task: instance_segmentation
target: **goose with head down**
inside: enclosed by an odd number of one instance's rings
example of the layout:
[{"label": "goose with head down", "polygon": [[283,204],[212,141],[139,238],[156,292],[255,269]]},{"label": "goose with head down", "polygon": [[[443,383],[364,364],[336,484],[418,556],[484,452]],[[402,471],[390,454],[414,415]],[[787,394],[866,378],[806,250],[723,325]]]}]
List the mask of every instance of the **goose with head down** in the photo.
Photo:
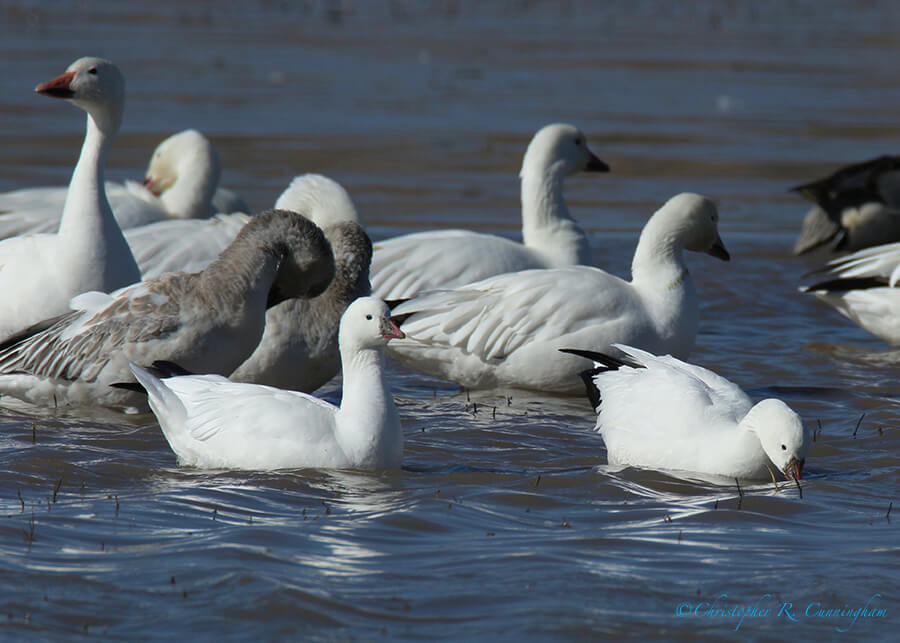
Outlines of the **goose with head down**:
[{"label": "goose with head down", "polygon": [[614,357],[602,353],[567,349],[563,351],[592,360],[595,368],[581,374],[591,402],[598,414],[596,427],[604,439],[610,464],[641,467],[727,477],[729,485],[734,478],[765,480],[779,471],[789,480],[800,480],[810,441],[808,432],[797,414],[780,400],[769,398],[755,404],[737,385],[711,371],[667,355],[657,356],[630,346],[615,344],[625,358]]},{"label": "goose with head down", "polygon": [[320,228],[294,212],[274,210],[256,216],[214,262],[198,273],[169,273],[111,293],[88,292],[71,300],[72,311],[36,325],[0,345],[0,393],[41,405],[95,405],[133,407],[144,402],[135,391],[111,386],[133,382],[128,360],[146,364],[159,360],[175,361],[196,372],[229,374],[253,352],[262,337],[267,309],[291,297],[315,297],[324,291],[335,273],[332,252]]}]

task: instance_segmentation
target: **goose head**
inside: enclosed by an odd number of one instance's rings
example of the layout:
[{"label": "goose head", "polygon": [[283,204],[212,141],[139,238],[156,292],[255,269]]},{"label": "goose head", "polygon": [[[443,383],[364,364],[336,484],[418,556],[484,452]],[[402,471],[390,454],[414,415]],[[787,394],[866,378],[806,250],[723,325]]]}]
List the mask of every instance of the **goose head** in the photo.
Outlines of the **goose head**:
[{"label": "goose head", "polygon": [[371,262],[373,251],[372,242],[361,225],[351,221],[344,221],[324,228],[324,232],[331,244],[335,262],[335,276],[328,291],[337,290],[335,296],[344,301],[349,297],[354,298],[372,293],[369,279]]},{"label": "goose head", "polygon": [[342,353],[347,351],[356,352],[369,349],[382,349],[389,340],[396,338],[402,339],[406,336],[391,319],[389,307],[380,299],[376,297],[363,297],[355,300],[348,306],[341,319],[339,327],[339,343]]},{"label": "goose head", "polygon": [[532,139],[525,153],[519,178],[532,174],[541,175],[568,176],[581,171],[608,172],[609,166],[593,154],[589,148],[584,134],[572,124],[549,124],[539,130]]},{"label": "goose head", "polygon": [[36,87],[35,92],[44,95],[68,100],[88,113],[100,129],[108,135],[114,134],[120,128],[124,106],[125,79],[118,67],[110,61],[94,57],[86,57],[77,60],[71,64],[63,74]]},{"label": "goose head", "polygon": [[167,138],[154,150],[143,183],[144,187],[160,199],[171,216],[178,218],[202,218],[213,215],[210,204],[220,179],[221,167],[217,152],[207,138],[197,130],[188,129]]},{"label": "goose head", "polygon": [[754,432],[757,436],[764,451],[769,458],[784,474],[787,479],[800,480],[805,459],[809,446],[809,435],[799,417],[786,403],[776,399],[766,399],[754,405],[742,421],[741,426]]},{"label": "goose head", "polygon": [[706,253],[725,261],[730,260],[730,256],[723,243],[718,231],[719,214],[713,201],[701,195],[692,193],[681,193],[668,200],[653,216],[647,227],[656,230],[665,229],[665,235],[673,245],[680,245],[687,250]]},{"label": "goose head", "polygon": [[283,210],[270,210],[252,218],[241,231],[238,237],[259,237],[267,252],[275,256],[278,262],[277,274],[268,294],[267,306],[271,307],[287,299],[295,297],[310,298],[318,296],[327,288],[334,275],[335,269],[333,252],[321,229],[309,220],[297,213]]},{"label": "goose head", "polygon": [[348,193],[339,183],[327,177],[317,174],[305,174],[294,177],[290,185],[279,197],[274,208],[302,212],[323,229],[334,224],[347,221],[361,223],[360,218]]}]

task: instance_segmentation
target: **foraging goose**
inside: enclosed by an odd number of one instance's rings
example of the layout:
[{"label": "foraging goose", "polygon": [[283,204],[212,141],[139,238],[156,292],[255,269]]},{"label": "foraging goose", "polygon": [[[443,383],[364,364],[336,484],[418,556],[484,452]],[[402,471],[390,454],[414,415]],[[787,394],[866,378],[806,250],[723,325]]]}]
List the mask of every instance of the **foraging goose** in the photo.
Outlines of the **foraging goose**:
[{"label": "foraging goose", "polygon": [[798,415],[782,401],[770,398],[754,404],[738,386],[709,370],[668,356],[659,356],[625,345],[615,344],[626,357],[618,358],[594,352],[571,350],[567,352],[593,360],[596,368],[583,374],[589,398],[598,414],[596,428],[603,437],[611,464],[680,471],[742,479],[770,479],[774,467],[783,473],[786,479],[800,480],[809,444],[809,435]]},{"label": "foraging goose", "polygon": [[269,309],[266,314],[266,325],[262,339],[251,356],[230,375],[232,381],[248,382],[307,392],[312,392],[332,379],[340,370],[341,363],[338,342],[338,328],[341,317],[352,301],[370,295],[369,270],[372,253],[372,244],[364,230],[359,224],[350,221],[334,224],[322,230],[331,245],[335,263],[335,275],[328,287],[323,293],[313,299],[289,299]]},{"label": "foraging goose", "polygon": [[643,229],[633,258],[631,283],[594,267],[578,266],[504,274],[454,289],[426,292],[395,307],[394,312],[408,338],[391,344],[387,352],[405,365],[471,388],[509,387],[561,393],[577,393],[579,389],[575,374],[586,367],[583,359],[558,353],[559,348],[585,345],[606,347],[615,342],[637,345],[653,351],[686,357],[693,347],[699,324],[699,306],[695,289],[683,257],[683,249],[707,253],[724,260],[730,259],[717,231],[718,212],[713,202],[699,195],[686,193],[673,197],[651,217]]},{"label": "foraging goose", "polygon": [[348,307],[340,322],[339,339],[343,373],[343,394],[340,408],[307,394],[259,385],[233,382],[220,376],[192,375],[160,378],[136,365],[132,365],[135,376],[148,392],[150,406],[157,418],[165,436],[181,464],[199,467],[265,470],[288,468],[348,468],[374,470],[399,468],[402,458],[402,431],[389,386],[384,377],[383,348],[391,338],[403,338],[403,333],[391,322],[387,306],[375,297],[360,298]]},{"label": "foraging goose", "polygon": [[111,62],[97,58],[81,58],[70,65],[64,74],[35,88],[37,93],[67,100],[87,112],[87,127],[81,154],[73,172],[57,234],[32,235],[0,241],[0,340],[35,323],[68,310],[69,300],[77,294],[92,290],[108,292],[140,280],[140,272],[111,210],[104,191],[103,173],[105,157],[121,123],[124,101],[124,79],[118,68]]},{"label": "foraging goose", "polygon": [[865,249],[829,262],[820,281],[801,290],[812,294],[870,333],[895,346],[900,346],[900,243],[892,243]]},{"label": "foraging goose", "polygon": [[[189,129],[171,136],[163,141],[154,151],[142,185],[131,180],[121,184],[106,182],[105,187],[107,198],[119,226],[124,230],[171,218],[207,218],[218,212],[246,212],[246,205],[233,192],[217,187],[220,175],[219,157],[211,144],[199,131]],[[27,234],[56,231],[68,190],[66,186],[22,189],[0,195],[0,239]]]},{"label": "foraging goose", "polygon": [[883,156],[872,160],[847,166],[822,179],[791,188],[815,204],[804,218],[800,235],[794,246],[794,255],[806,253],[837,240],[830,248],[834,251],[853,251],[872,246],[900,240],[900,156]]},{"label": "foraging goose", "polygon": [[0,345],[0,392],[39,405],[95,405],[133,407],[143,402],[136,392],[110,386],[133,381],[127,361],[149,364],[156,360],[173,360],[194,371],[228,375],[252,353],[263,334],[266,309],[290,297],[313,297],[324,291],[334,275],[334,264],[329,246],[320,228],[296,213],[276,210],[257,215],[218,258],[200,273],[170,273],[106,295],[91,291],[72,300],[72,312],[45,321]]},{"label": "foraging goose", "polygon": [[574,126],[566,124],[551,124],[538,131],[527,148],[520,171],[523,244],[502,237],[462,230],[431,231],[401,236],[375,243],[372,267],[372,289],[375,294],[387,300],[408,298],[421,291],[439,288],[451,288],[503,273],[536,268],[549,268],[591,263],[591,250],[585,233],[571,217],[563,197],[564,178],[581,171],[607,172],[610,168],[588,149],[585,136]]},{"label": "foraging goose", "polygon": [[[232,240],[249,219],[244,213],[218,214],[210,220],[178,220],[164,221],[128,230],[125,234],[145,279],[168,272],[182,270],[190,272],[199,271],[215,258]],[[275,208],[302,213],[323,229],[337,222],[346,221],[361,222],[349,196],[342,186],[327,177],[316,174],[297,175],[276,202]]]}]

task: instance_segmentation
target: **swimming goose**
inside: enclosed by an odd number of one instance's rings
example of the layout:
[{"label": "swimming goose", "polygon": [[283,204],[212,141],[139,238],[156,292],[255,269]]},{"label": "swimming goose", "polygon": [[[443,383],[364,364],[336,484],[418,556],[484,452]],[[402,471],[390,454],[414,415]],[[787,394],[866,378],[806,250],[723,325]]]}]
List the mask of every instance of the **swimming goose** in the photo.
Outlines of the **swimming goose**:
[{"label": "swimming goose", "polygon": [[[142,184],[132,181],[121,184],[106,181],[105,187],[107,198],[119,226],[124,230],[171,218],[207,218],[218,212],[246,212],[246,206],[240,198],[231,191],[217,187],[220,175],[219,157],[209,140],[196,130],[189,129],[170,136],[155,149]],[[0,239],[26,234],[57,231],[68,187],[43,187],[22,189],[0,195]]]},{"label": "swimming goose", "polygon": [[870,333],[893,345],[900,346],[900,243],[892,243],[865,249],[829,262],[819,281],[800,290],[812,294]]},{"label": "swimming goose", "polygon": [[701,195],[686,193],[673,197],[651,217],[643,229],[634,256],[630,282],[593,267],[579,266],[504,274],[453,289],[425,292],[395,307],[394,317],[401,320],[408,339],[390,344],[388,353],[405,365],[456,382],[468,388],[508,387],[562,393],[578,393],[577,373],[587,366],[582,358],[558,353],[558,348],[589,345],[605,348],[615,342],[641,346],[654,352],[686,357],[693,347],[699,324],[699,306],[694,285],[683,256],[683,249],[706,253],[724,260],[730,259],[717,231],[718,214],[714,203]]},{"label": "swimming goose", "polygon": [[256,216],[216,260],[200,273],[170,273],[108,294],[89,292],[72,299],[72,311],[37,325],[0,345],[0,392],[38,405],[92,405],[138,407],[143,401],[136,392],[110,386],[133,381],[127,361],[149,364],[156,360],[172,360],[196,372],[229,374],[251,354],[263,335],[266,309],[290,297],[314,297],[325,290],[335,271],[330,247],[320,229],[297,213],[275,210]]},{"label": "swimming goose", "polygon": [[404,235],[375,243],[372,267],[372,289],[375,294],[387,300],[407,298],[423,290],[454,287],[503,273],[536,268],[547,268],[592,263],[591,250],[585,233],[572,218],[563,197],[564,178],[581,171],[607,172],[610,168],[588,149],[586,138],[576,127],[566,124],[551,124],[538,131],[527,148],[520,171],[523,244],[494,235],[462,230],[440,230]]},{"label": "swimming goose", "polygon": [[[208,220],[173,220],[160,222],[124,231],[145,279],[167,272],[181,270],[192,272],[200,270],[213,260],[233,239],[250,217],[239,212],[229,214],[219,214]],[[297,175],[276,202],[275,208],[303,213],[323,229],[339,221],[361,222],[352,201],[344,188],[330,178],[316,174]]]},{"label": "swimming goose", "polygon": [[106,154],[120,126],[124,102],[124,78],[114,63],[98,58],[82,58],[71,64],[63,75],[36,87],[36,93],[67,100],[87,112],[87,127],[81,154],[73,172],[57,234],[32,235],[0,241],[0,340],[44,319],[65,312],[72,297],[88,290],[108,292],[140,280],[140,271],[107,202],[104,190],[103,169]]},{"label": "swimming goose", "polygon": [[338,328],[341,317],[352,301],[370,294],[369,269],[372,253],[372,243],[360,224],[348,221],[327,226],[322,230],[331,245],[335,263],[335,275],[327,289],[317,297],[309,299],[289,299],[269,309],[266,314],[266,325],[262,339],[251,356],[230,375],[232,381],[248,382],[307,392],[312,392],[326,383],[339,372],[341,363],[338,342]]},{"label": "swimming goose", "polygon": [[900,240],[900,156],[886,156],[843,167],[825,178],[791,188],[815,204],[809,211],[803,221],[801,233],[794,246],[794,254],[800,255],[838,240],[830,246],[832,251],[853,251],[867,247]]},{"label": "swimming goose", "polygon": [[343,373],[343,394],[340,408],[304,393],[251,384],[234,382],[220,376],[192,375],[161,378],[137,365],[131,365],[135,376],[148,392],[150,405],[180,464],[199,467],[262,470],[289,468],[345,468],[375,470],[400,468],[403,440],[399,418],[384,374],[383,349],[390,339],[403,337],[403,333],[391,322],[387,306],[378,299],[368,297],[357,300],[348,307],[340,322],[339,339]]},{"label": "swimming goose", "polygon": [[697,473],[743,479],[767,480],[778,470],[788,479],[800,480],[809,444],[809,435],[798,415],[780,400],[769,398],[755,404],[737,385],[711,371],[669,356],[658,356],[627,345],[615,344],[625,357],[619,358],[599,353],[577,350],[567,351],[594,361],[594,368],[582,374],[591,402],[598,414],[596,428],[604,439],[610,464]]}]

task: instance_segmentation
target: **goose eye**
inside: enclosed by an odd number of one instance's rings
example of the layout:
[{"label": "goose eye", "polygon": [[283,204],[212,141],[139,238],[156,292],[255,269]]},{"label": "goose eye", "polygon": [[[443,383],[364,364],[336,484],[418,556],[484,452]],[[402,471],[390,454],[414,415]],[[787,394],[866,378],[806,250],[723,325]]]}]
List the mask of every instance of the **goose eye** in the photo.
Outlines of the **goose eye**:
[{"label": "goose eye", "polygon": [[366,317],[367,320],[372,320],[373,318],[371,314],[367,314]]},{"label": "goose eye", "polygon": [[88,73],[93,75],[97,75],[97,69],[96,67],[92,67],[88,69]]},{"label": "goose eye", "polygon": [[580,138],[576,138],[574,142],[575,142],[575,144],[579,146],[582,145],[582,141]]},{"label": "goose eye", "polygon": [[782,450],[786,450],[786,447],[783,443],[781,446]]}]

